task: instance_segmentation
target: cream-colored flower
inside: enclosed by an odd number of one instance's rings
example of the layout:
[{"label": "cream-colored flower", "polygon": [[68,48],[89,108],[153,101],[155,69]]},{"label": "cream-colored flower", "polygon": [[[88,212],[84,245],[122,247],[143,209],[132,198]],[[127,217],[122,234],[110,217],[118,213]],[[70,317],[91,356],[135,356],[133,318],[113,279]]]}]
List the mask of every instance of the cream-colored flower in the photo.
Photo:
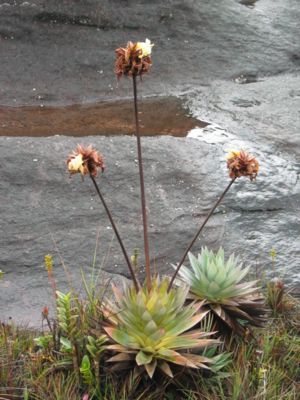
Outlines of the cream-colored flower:
[{"label": "cream-colored flower", "polygon": [[148,39],[146,39],[145,42],[137,42],[136,45],[136,50],[141,50],[141,55],[140,53],[139,58],[141,58],[146,57],[151,55],[152,49],[152,47],[155,45]]},{"label": "cream-colored flower", "polygon": [[74,174],[80,172],[83,174],[84,174],[83,160],[83,158],[82,154],[78,154],[77,156],[71,159],[70,160],[68,163],[68,169],[71,174]]}]

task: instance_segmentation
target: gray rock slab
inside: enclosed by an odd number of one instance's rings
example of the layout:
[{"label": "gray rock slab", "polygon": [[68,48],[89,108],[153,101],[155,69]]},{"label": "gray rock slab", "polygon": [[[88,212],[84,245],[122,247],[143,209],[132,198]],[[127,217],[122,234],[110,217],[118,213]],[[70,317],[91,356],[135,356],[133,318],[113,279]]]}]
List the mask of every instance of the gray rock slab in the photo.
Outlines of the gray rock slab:
[{"label": "gray rock slab", "polygon": [[145,93],[167,95],[191,90],[197,87],[210,85],[214,79],[236,79],[241,82],[252,82],[264,76],[272,76],[292,71],[299,71],[300,49],[299,44],[300,30],[299,26],[300,12],[298,0],[279,0],[274,7],[274,0],[257,1],[253,8],[247,7],[237,0],[212,1],[208,0],[154,0],[150,1],[138,0],[77,0],[72,2],[59,0],[6,0],[0,4],[0,38],[1,42],[0,103],[8,105],[70,104],[128,96],[127,85],[124,81],[117,86],[114,74],[114,49],[125,45],[128,40],[139,41],[149,37],[154,43],[152,76],[151,80],[145,78]]}]

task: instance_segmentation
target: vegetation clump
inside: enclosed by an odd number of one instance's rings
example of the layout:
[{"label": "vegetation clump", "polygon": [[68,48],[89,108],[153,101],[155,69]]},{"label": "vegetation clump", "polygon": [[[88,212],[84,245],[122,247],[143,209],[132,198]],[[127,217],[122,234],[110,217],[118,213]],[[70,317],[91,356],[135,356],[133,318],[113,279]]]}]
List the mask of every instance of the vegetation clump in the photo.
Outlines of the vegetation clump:
[{"label": "vegetation clump", "polygon": [[118,353],[107,361],[116,363],[115,368],[126,369],[125,363],[130,367],[134,363],[135,375],[143,372],[144,368],[151,379],[157,368],[169,377],[174,378],[171,366],[173,364],[189,368],[201,368],[208,369],[213,360],[192,351],[196,349],[204,349],[218,343],[218,341],[207,338],[213,334],[197,328],[191,331],[206,315],[208,311],[201,311],[202,303],[185,304],[188,287],[168,290],[169,280],[156,278],[152,282],[150,293],[145,287],[136,292],[135,288],[126,288],[123,293],[114,287],[116,302],[105,309],[109,326],[103,327],[113,344],[108,345],[107,349]]},{"label": "vegetation clump", "polygon": [[246,330],[250,325],[255,326],[261,326],[265,321],[265,299],[256,286],[257,281],[247,282],[242,282],[249,272],[250,267],[242,269],[242,265],[238,265],[238,259],[232,254],[226,262],[222,248],[216,253],[205,248],[203,248],[197,259],[193,254],[189,253],[189,258],[191,270],[183,265],[179,273],[183,281],[190,286],[190,298],[197,300],[202,300],[213,314],[215,319],[215,327],[218,331],[227,330],[230,334],[235,333],[240,335],[244,335]]},{"label": "vegetation clump", "polygon": [[[204,318],[200,323],[203,336],[196,340],[191,330],[189,334],[193,341],[211,341],[209,348],[200,348],[201,353],[197,352],[196,359],[203,361],[203,368],[199,369],[191,368],[189,374],[182,365],[177,365],[169,359],[157,358],[157,367],[151,380],[148,374],[146,364],[138,366],[136,362],[137,349],[131,349],[121,336],[122,344],[118,346],[119,337],[111,340],[110,335],[100,334],[102,323],[98,323],[100,316],[86,300],[73,299],[73,306],[68,306],[70,295],[58,302],[59,319],[51,320],[51,330],[46,330],[42,333],[25,328],[17,327],[12,324],[0,324],[0,399],[51,400],[117,400],[136,399],[151,400],[155,398],[163,400],[180,400],[216,399],[229,400],[282,399],[298,400],[300,384],[300,301],[284,291],[283,302],[286,306],[276,317],[271,317],[263,327],[255,327],[252,335],[234,345],[230,354],[220,353],[206,331],[207,323],[203,324]],[[115,330],[119,322],[115,320],[104,325],[109,327],[113,324]],[[77,308],[76,304],[86,307],[84,312]],[[187,349],[191,362],[196,362]],[[65,313],[70,310],[70,319]],[[80,315],[85,317],[80,324]],[[150,373],[153,366],[150,361]],[[74,324],[77,329],[71,328]],[[143,367],[146,375],[142,373]]]}]

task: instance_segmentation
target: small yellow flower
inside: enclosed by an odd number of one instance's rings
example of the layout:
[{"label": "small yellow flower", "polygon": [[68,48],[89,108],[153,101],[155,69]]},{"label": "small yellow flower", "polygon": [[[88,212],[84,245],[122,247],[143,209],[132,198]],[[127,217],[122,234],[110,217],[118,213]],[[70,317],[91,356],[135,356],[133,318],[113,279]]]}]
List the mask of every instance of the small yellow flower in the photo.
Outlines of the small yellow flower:
[{"label": "small yellow flower", "polygon": [[234,150],[230,150],[227,156],[227,159],[238,157],[240,156],[240,151]]},{"label": "small yellow flower", "polygon": [[131,254],[131,261],[134,267],[136,268],[138,264],[138,259],[139,253],[138,249],[134,249],[134,252],[132,256]]},{"label": "small yellow flower", "polygon": [[275,261],[277,254],[276,250],[273,248],[269,251],[271,252],[269,253],[272,260]]},{"label": "small yellow flower", "polygon": [[78,154],[77,156],[72,159],[68,162],[68,169],[71,174],[74,174],[80,172],[83,174],[84,174],[83,160],[83,158],[82,154]]},{"label": "small yellow flower", "polygon": [[259,368],[258,374],[260,379],[264,379],[267,371],[267,369],[263,368]]},{"label": "small yellow flower", "polygon": [[4,273],[1,269],[0,271],[0,280],[3,278],[4,274]]},{"label": "small yellow flower", "polygon": [[44,257],[45,266],[48,272],[51,272],[53,268],[53,260],[52,255],[48,254]]},{"label": "small yellow flower", "polygon": [[151,55],[152,49],[152,47],[155,45],[148,39],[146,39],[145,42],[137,42],[136,45],[136,50],[141,50],[139,57],[140,58],[146,57]]}]

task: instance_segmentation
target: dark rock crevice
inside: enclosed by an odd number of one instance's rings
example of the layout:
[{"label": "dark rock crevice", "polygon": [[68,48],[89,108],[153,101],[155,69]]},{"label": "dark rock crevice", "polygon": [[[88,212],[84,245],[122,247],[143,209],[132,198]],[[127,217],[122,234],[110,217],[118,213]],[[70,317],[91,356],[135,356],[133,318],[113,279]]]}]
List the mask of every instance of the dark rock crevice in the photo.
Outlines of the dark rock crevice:
[{"label": "dark rock crevice", "polygon": [[[236,207],[228,206],[227,204],[226,209],[227,209],[234,212],[243,213],[250,213],[248,214],[257,213],[272,213],[281,212],[287,210],[287,209],[279,207],[280,208],[271,208],[253,209],[245,209],[241,207]],[[221,210],[220,213],[222,212]]]}]

